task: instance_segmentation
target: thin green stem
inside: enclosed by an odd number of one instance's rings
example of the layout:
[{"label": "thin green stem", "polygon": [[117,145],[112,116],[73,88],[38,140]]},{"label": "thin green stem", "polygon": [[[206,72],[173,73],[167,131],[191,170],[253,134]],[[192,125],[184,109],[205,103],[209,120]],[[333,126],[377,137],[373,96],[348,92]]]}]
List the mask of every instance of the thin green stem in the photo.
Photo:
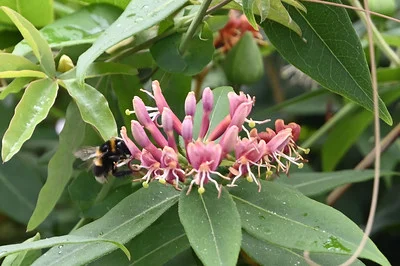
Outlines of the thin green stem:
[{"label": "thin green stem", "polygon": [[349,103],[346,105],[328,121],[318,130],[309,138],[303,143],[299,146],[306,147],[310,147],[319,139],[323,136],[326,135],[329,130],[334,126],[345,116],[357,108],[357,105],[353,103]]},{"label": "thin green stem", "polygon": [[212,13],[221,8],[233,0],[225,0],[221,2],[214,6],[209,8],[206,12],[206,15],[208,15]]},{"label": "thin green stem", "polygon": [[183,39],[179,47],[180,54],[181,53],[182,53],[186,50],[189,43],[192,38],[198,27],[202,22],[208,8],[212,1],[213,0],[204,0],[200,7],[200,9],[197,13],[195,17],[190,25],[188,30],[186,34],[183,37]]},{"label": "thin green stem", "polygon": [[[380,49],[389,59],[391,62],[397,66],[400,66],[400,59],[397,55],[390,47],[386,42],[383,37],[379,31],[373,23],[371,23],[371,27],[374,38],[374,42]],[[356,12],[364,24],[365,25],[367,26],[367,17],[365,13],[360,11],[356,11]],[[351,5],[358,8],[362,8],[362,6],[358,0],[351,0],[349,1]]]},{"label": "thin green stem", "polygon": [[147,48],[159,40],[169,36],[176,32],[176,30],[175,29],[171,29],[166,31],[161,34],[154,37],[136,46],[128,48],[119,52],[106,60],[104,61],[109,62],[111,62],[116,61],[129,55],[137,52]]}]

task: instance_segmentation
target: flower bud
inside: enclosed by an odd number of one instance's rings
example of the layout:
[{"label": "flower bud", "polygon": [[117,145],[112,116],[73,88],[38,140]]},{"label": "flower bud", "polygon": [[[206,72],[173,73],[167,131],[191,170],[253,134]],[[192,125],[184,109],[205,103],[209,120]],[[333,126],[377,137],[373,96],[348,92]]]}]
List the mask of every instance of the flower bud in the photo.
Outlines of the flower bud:
[{"label": "flower bud", "polygon": [[194,92],[190,91],[192,92],[189,92],[186,98],[185,103],[185,114],[190,116],[194,117],[196,109],[196,100]]},{"label": "flower bud", "polygon": [[125,127],[123,126],[122,125],[120,132],[120,134],[124,142],[128,148],[131,154],[132,158],[139,159],[140,157],[141,152],[131,139],[127,136],[127,131]]},{"label": "flower bud", "polygon": [[193,121],[191,116],[186,116],[182,124],[182,136],[184,140],[185,144],[185,148],[189,142],[192,142],[193,138]]},{"label": "flower bud", "polygon": [[232,126],[228,128],[228,129],[222,137],[219,143],[221,145],[223,154],[226,154],[232,151],[237,141],[238,135],[239,130],[237,126]]},{"label": "flower bud", "polygon": [[160,160],[161,156],[161,151],[157,149],[147,136],[142,126],[138,121],[132,120],[131,123],[132,134],[137,143],[142,147],[147,150],[153,155],[155,159]]},{"label": "flower bud", "polygon": [[203,90],[202,100],[203,106],[203,112],[211,112],[213,108],[213,94],[210,88],[208,87]]}]

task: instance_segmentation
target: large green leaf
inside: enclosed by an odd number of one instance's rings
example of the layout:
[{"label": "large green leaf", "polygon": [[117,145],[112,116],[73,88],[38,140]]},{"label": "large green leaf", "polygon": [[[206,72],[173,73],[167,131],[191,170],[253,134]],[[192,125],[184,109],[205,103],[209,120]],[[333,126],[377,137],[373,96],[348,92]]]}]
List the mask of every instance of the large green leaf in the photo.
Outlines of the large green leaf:
[{"label": "large green leaf", "polygon": [[45,184],[40,191],[36,207],[28,224],[27,230],[29,231],[34,229],[43,222],[53,209],[60,197],[66,185],[69,181],[72,175],[73,167],[73,163],[75,160],[73,153],[81,144],[84,137],[85,123],[81,120],[77,106],[71,103],[68,109],[67,108],[66,122],[60,136],[60,142],[56,152],[49,162],[48,169],[48,176]]},{"label": "large green leaf", "polygon": [[131,1],[122,14],[96,41],[90,49],[80,56],[77,65],[77,78],[80,82],[84,79],[87,69],[92,62],[107,49],[127,38],[155,25],[170,15],[185,4],[188,0],[155,0],[153,1],[140,0],[136,1]]},{"label": "large green leaf", "polygon": [[[69,15],[63,17],[55,21],[54,23],[47,25],[40,30],[43,36],[52,48],[72,46],[87,43],[93,43],[97,37],[115,21],[122,12],[119,8],[104,4],[96,4],[87,6]],[[15,54],[24,55],[32,50],[25,40],[17,44],[13,52]]]},{"label": "large green leaf", "polygon": [[[269,242],[260,240],[244,231],[243,234],[242,248],[246,253],[249,256],[257,262],[262,265],[288,265],[305,266],[309,265],[304,258],[303,251],[291,249],[275,245]],[[334,266],[339,265],[345,261],[351,256],[347,255],[334,254],[318,253],[314,253],[310,255],[312,260],[320,265],[329,266]],[[357,261],[351,265],[364,265],[361,261],[357,260]]]},{"label": "large green leaf", "polygon": [[[373,121],[373,114],[364,109],[358,108],[356,111],[350,112],[344,117],[342,117],[330,131],[328,136],[324,142],[321,154],[322,160],[322,167],[324,171],[333,171],[337,165],[352,145],[359,140],[360,136]],[[382,90],[381,93],[382,98],[386,104],[390,104],[399,99],[400,97],[400,90],[398,85],[396,86],[391,86]]]},{"label": "large green leaf", "polygon": [[[319,252],[340,254],[344,254],[348,255],[355,251],[359,244],[363,235],[362,230],[348,218],[337,210],[308,198],[299,192],[290,188],[277,183],[260,180],[262,187],[262,191],[258,194],[254,185],[244,181],[230,191],[240,213],[242,222],[242,227],[253,236],[279,246],[301,250],[307,250],[311,252]],[[378,249],[370,239],[366,245],[360,256],[374,261],[382,265],[388,265],[390,264],[385,257]]]},{"label": "large green leaf", "polygon": [[213,184],[206,186],[206,192],[200,195],[194,191],[186,196],[187,188],[182,191],[179,202],[179,216],[192,248],[205,265],[236,265],[237,260],[240,249],[241,237],[240,218],[235,205],[230,195],[226,189],[222,188],[222,193],[219,199],[218,194]]},{"label": "large green leaf", "polygon": [[14,78],[31,77],[42,78],[46,78],[46,74],[40,71],[30,70],[20,70],[18,71],[6,71],[0,72],[0,78]]},{"label": "large green leaf", "polygon": [[[228,86],[223,86],[217,88],[213,90],[214,100],[214,104],[213,109],[210,115],[210,126],[208,132],[206,136],[211,132],[212,132],[215,127],[229,114],[229,101],[227,96],[229,92],[233,91],[233,88]],[[198,101],[196,108],[196,111],[194,121],[193,133],[193,137],[195,140],[198,136],[200,130],[203,112],[202,101]]]},{"label": "large green leaf", "polygon": [[[302,38],[288,29],[277,23],[272,21],[267,21],[262,25],[269,39],[285,59],[318,82],[324,87],[349,99],[369,110],[373,112],[372,88],[370,76],[364,53],[359,39],[346,12],[343,8],[311,3],[304,3],[307,9],[307,14],[304,14],[292,7],[287,7],[291,16],[299,25],[303,33]],[[390,125],[392,124],[392,119],[383,101],[379,98],[379,108],[380,118]],[[321,14],[323,14],[323,23],[321,23]]]},{"label": "large green leaf", "polygon": [[5,7],[0,7],[9,17],[17,27],[27,42],[31,47],[35,56],[40,63],[44,71],[50,77],[54,77],[56,72],[52,53],[50,48],[48,44],[41,35],[39,31],[27,20],[19,14],[13,10],[9,8]]},{"label": "large green leaf", "polygon": [[174,206],[167,211],[149,227],[144,231],[125,245],[132,254],[131,262],[121,252],[117,250],[92,263],[94,265],[98,266],[102,265],[106,266],[111,265],[117,265],[121,266],[126,265],[163,265],[177,255],[190,247],[190,245],[179,219],[177,206]]},{"label": "large green leaf", "polygon": [[84,243],[97,243],[102,242],[108,244],[112,244],[115,248],[119,248],[125,253],[128,258],[130,258],[130,254],[128,250],[121,243],[101,237],[89,237],[74,235],[63,235],[65,236],[54,237],[30,242],[26,242],[18,244],[6,245],[0,247],[0,258],[14,253],[39,249],[47,248],[57,246],[58,254],[62,254],[64,249],[64,245]]},{"label": "large green leaf", "polygon": [[[20,14],[28,20],[37,27],[41,27],[46,25],[52,22],[54,16],[53,5],[53,1],[43,0],[34,0],[36,1],[28,0],[5,0],[1,1],[1,5],[4,5],[14,10]],[[12,22],[6,15],[0,12],[0,23],[12,24]]]},{"label": "large green leaf", "polygon": [[29,83],[32,79],[31,77],[25,77],[21,78],[17,78],[15,79],[2,90],[0,96],[0,100],[1,100],[5,99],[8,95],[12,93],[16,93],[20,91],[25,85]]},{"label": "large green leaf", "polygon": [[[321,172],[303,173],[299,172],[291,174],[289,178],[284,177],[277,179],[277,182],[286,184],[291,185],[307,196],[313,196],[321,194],[341,185],[350,183],[361,182],[372,179],[374,176],[374,170],[365,170],[361,171],[353,170],[341,170],[343,171],[327,172]],[[381,176],[396,174],[393,172],[381,171]]]},{"label": "large green leaf", "polygon": [[[42,254],[40,250],[25,250],[27,251],[22,251],[8,255],[4,260],[1,266],[19,266],[30,265]],[[40,235],[38,232],[36,235],[26,240],[24,243],[36,241],[40,239]]]},{"label": "large green leaf", "polygon": [[[265,18],[275,21],[297,33],[299,35],[301,35],[302,29],[296,23],[297,21],[292,19],[282,2],[285,2],[291,5],[304,12],[306,11],[306,8],[301,4],[295,0],[283,0],[285,1],[277,0],[235,0],[235,2],[242,6],[244,12],[250,23],[256,28],[257,26],[255,22],[254,14],[257,14],[261,16],[261,22],[265,20]],[[257,8],[257,10],[253,9]]]},{"label": "large green leaf", "polygon": [[[149,189],[141,189],[127,197],[101,218],[71,233],[72,236],[77,236],[92,237],[111,240],[124,244],[143,231],[167,210],[177,202],[179,194],[174,188],[157,183],[151,183]],[[51,249],[43,256],[38,259],[33,265],[84,265],[116,249],[114,245],[102,243],[89,243],[87,244],[64,246],[61,255],[57,247]]]},{"label": "large green leaf", "polygon": [[43,80],[34,81],[29,85],[20,101],[16,107],[14,116],[13,117],[8,128],[3,137],[2,144],[2,155],[3,163],[11,159],[13,155],[19,151],[25,141],[31,137],[36,125],[45,119],[50,109],[54,102],[57,95],[58,87],[57,83],[50,79],[41,79]]},{"label": "large green leaf", "polygon": [[[96,62],[92,64],[91,64],[88,69],[86,74],[86,78],[91,78],[108,75],[114,75],[118,74],[127,75],[135,75],[138,73],[136,69],[131,66],[124,64],[117,63],[111,62]],[[76,72],[76,68],[73,68],[73,69],[59,76],[60,79],[71,79],[75,78]]]},{"label": "large green leaf", "polygon": [[[25,158],[18,153],[14,158],[6,164],[0,165],[0,211],[15,220],[23,224],[27,224],[31,214],[33,212],[38,193],[42,185],[41,178],[37,170],[33,166],[27,162],[29,158]],[[37,164],[37,161],[31,161],[32,164]]]},{"label": "large green leaf", "polygon": [[87,123],[92,125],[100,134],[103,139],[107,140],[118,135],[117,132],[117,126],[113,115],[110,109],[107,101],[103,95],[98,91],[94,88],[87,84],[81,86],[74,78],[69,80],[63,80],[62,82],[70,95],[74,99],[77,104],[83,120]]},{"label": "large green leaf", "polygon": [[21,56],[16,55],[7,53],[0,53],[0,63],[1,61],[0,68],[0,73],[6,71],[30,70],[40,70],[40,67],[36,65],[27,59]]},{"label": "large green leaf", "polygon": [[162,39],[153,45],[150,49],[152,55],[159,67],[168,72],[177,73],[182,73],[186,75],[191,76],[201,72],[206,65],[212,60],[214,49],[212,33],[208,28],[208,26],[204,26],[202,30],[201,36],[196,36],[191,39],[188,44],[186,49],[182,54],[179,48],[183,34],[175,34]]},{"label": "large green leaf", "polygon": [[123,9],[129,4],[130,0],[83,0],[80,2],[90,3],[88,4],[102,3],[106,3],[114,5],[119,7]]}]

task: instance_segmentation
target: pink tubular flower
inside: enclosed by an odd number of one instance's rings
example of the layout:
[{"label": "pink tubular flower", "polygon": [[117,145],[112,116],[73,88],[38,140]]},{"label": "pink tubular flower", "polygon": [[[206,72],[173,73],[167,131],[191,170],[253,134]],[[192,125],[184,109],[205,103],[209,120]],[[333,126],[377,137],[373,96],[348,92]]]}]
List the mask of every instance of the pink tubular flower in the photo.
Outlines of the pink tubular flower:
[{"label": "pink tubular flower", "polygon": [[[143,185],[143,187],[147,188],[148,187],[148,183],[157,176],[159,176],[160,167],[160,163],[156,160],[150,152],[144,149],[143,148],[141,155],[141,160],[140,158],[141,165],[135,167],[139,169],[143,168],[147,170],[147,172],[142,178],[137,180],[144,180]],[[136,180],[135,180],[133,181],[138,181]]]},{"label": "pink tubular flower", "polygon": [[183,182],[185,181],[185,172],[179,167],[178,156],[174,149],[170,147],[166,146],[163,150],[161,160],[161,166],[163,170],[163,174],[155,178],[158,179],[160,183],[164,183],[167,182],[174,185],[175,185],[176,190],[180,188],[178,186],[180,181]]},{"label": "pink tubular flower", "polygon": [[211,177],[211,174],[215,174],[226,179],[228,179],[215,170],[218,168],[220,162],[222,153],[222,149],[220,145],[212,142],[208,143],[204,143],[200,141],[196,141],[195,143],[189,143],[187,147],[187,155],[194,169],[187,174],[189,175],[195,173],[193,180],[191,182],[187,193],[190,193],[192,187],[194,183],[200,186],[198,191],[201,195],[205,191],[204,186],[206,184],[210,181],[214,183],[218,191],[221,192],[219,185],[216,180]]},{"label": "pink tubular flower", "polygon": [[204,138],[209,128],[210,120],[210,115],[212,111],[213,107],[213,94],[210,88],[208,87],[204,89],[203,94],[202,101],[203,99],[203,112],[201,126],[199,134],[199,138],[202,139]]},{"label": "pink tubular flower", "polygon": [[261,167],[261,160],[266,151],[266,143],[262,140],[258,142],[256,139],[249,139],[245,138],[236,144],[235,149],[235,155],[237,159],[233,167],[229,168],[231,175],[235,176],[230,185],[228,186],[234,186],[237,179],[245,175],[248,175],[248,181],[250,182],[254,181],[258,186],[260,192],[261,188],[261,184],[257,180],[256,176],[252,173],[251,168],[252,165],[257,165],[255,166]]},{"label": "pink tubular flower", "polygon": [[[202,109],[198,115],[202,117],[200,125],[195,125],[196,101],[194,93],[190,92],[185,101],[185,118],[181,122],[169,107],[162,93],[160,86],[157,81],[153,81],[153,94],[145,92],[155,100],[156,107],[146,106],[140,98],[135,96],[133,100],[134,111],[138,121],[131,120],[131,128],[134,141],[130,140],[126,132],[126,128],[122,127],[120,133],[132,156],[129,161],[129,166],[133,171],[140,169],[148,171],[138,180],[143,181],[143,186],[147,187],[151,181],[156,180],[163,184],[171,184],[179,191],[183,186],[188,185],[187,194],[191,191],[194,185],[198,185],[198,193],[205,193],[205,184],[212,182],[220,195],[222,185],[221,178],[230,181],[228,187],[236,186],[238,181],[242,177],[258,185],[258,190],[261,191],[260,168],[266,168],[267,177],[272,174],[272,168],[278,172],[282,171],[287,174],[290,166],[295,163],[300,169],[305,161],[299,151],[307,154],[309,150],[297,146],[296,142],[299,138],[301,127],[295,123],[285,124],[284,120],[278,119],[275,123],[275,130],[268,128],[261,132],[254,128],[249,130],[256,125],[265,123],[270,120],[254,121],[249,117],[256,99],[247,94],[230,92],[227,96],[229,103],[229,114],[220,121],[216,121],[212,114],[214,106],[214,96],[211,88],[204,88],[202,98]],[[227,167],[229,171],[229,178],[223,175],[218,171],[223,167]],[[238,134],[243,130],[248,137],[242,137]],[[215,128],[210,128],[211,119],[216,124]],[[252,172],[258,168],[258,175]],[[197,133],[193,131],[199,129]]]}]

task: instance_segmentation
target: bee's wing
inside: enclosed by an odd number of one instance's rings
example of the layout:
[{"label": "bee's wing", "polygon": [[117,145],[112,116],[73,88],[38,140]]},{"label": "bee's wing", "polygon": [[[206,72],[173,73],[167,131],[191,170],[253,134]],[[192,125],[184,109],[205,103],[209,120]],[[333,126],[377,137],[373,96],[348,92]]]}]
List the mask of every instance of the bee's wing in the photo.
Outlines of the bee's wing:
[{"label": "bee's wing", "polygon": [[78,150],[74,153],[74,156],[84,161],[91,159],[96,157],[97,155],[96,156],[97,147],[84,147]]}]

